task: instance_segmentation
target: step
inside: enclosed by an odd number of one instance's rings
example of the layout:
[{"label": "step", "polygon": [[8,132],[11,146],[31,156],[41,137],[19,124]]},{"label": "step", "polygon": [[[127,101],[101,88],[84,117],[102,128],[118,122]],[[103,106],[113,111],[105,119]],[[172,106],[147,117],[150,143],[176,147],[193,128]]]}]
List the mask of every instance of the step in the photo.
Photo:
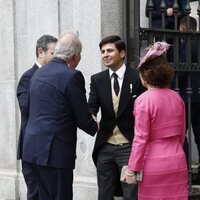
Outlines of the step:
[{"label": "step", "polygon": [[192,192],[195,193],[200,193],[200,185],[192,185]]},{"label": "step", "polygon": [[198,164],[194,164],[191,166],[192,172],[193,174],[197,174],[198,173],[198,169],[199,165]]}]

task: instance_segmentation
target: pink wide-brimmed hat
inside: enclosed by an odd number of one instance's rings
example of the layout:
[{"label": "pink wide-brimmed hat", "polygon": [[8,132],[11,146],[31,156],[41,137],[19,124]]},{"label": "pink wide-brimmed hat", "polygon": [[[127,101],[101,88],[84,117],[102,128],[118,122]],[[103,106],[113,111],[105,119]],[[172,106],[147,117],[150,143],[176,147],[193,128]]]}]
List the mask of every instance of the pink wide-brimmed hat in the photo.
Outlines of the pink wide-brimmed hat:
[{"label": "pink wide-brimmed hat", "polygon": [[138,66],[139,69],[144,63],[145,63],[157,57],[161,56],[161,55],[166,53],[170,46],[171,45],[163,41],[162,42],[158,41],[159,42],[156,42],[151,46],[148,48],[147,47],[148,51],[141,59],[140,57],[140,62]]}]

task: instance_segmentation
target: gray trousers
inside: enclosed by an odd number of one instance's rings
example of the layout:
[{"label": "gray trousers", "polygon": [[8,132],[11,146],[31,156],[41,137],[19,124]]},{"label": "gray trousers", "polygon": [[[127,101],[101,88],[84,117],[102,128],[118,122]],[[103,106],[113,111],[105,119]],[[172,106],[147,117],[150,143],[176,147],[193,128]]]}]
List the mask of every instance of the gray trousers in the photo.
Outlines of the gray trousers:
[{"label": "gray trousers", "polygon": [[[120,176],[121,170],[123,166],[128,164],[129,157],[131,150],[131,144],[129,143],[121,145],[115,145],[107,143],[101,147],[101,148],[98,153],[97,162],[97,171],[98,193],[98,200],[114,200],[115,193],[117,189],[117,186],[120,180]],[[122,182],[121,181],[121,186],[123,194],[123,200],[137,200],[137,185],[129,184]]]}]

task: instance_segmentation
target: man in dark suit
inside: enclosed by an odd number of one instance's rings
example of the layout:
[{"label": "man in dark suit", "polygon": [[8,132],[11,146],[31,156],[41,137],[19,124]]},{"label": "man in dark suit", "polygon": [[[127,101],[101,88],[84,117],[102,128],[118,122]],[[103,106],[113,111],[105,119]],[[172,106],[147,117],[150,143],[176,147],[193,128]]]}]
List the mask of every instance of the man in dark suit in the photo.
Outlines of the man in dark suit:
[{"label": "man in dark suit", "polygon": [[[20,110],[21,114],[21,121],[20,134],[18,143],[17,158],[19,161],[22,157],[22,148],[23,144],[24,132],[28,119],[28,111],[27,113],[25,108],[26,106],[26,101],[29,88],[30,79],[36,71],[39,68],[44,65],[49,63],[53,57],[53,55],[55,47],[57,40],[56,38],[50,35],[44,35],[38,39],[36,45],[36,54],[37,60],[33,67],[26,71],[22,76],[17,87],[17,96]],[[30,180],[28,174],[29,174],[31,170],[27,165],[26,167],[26,163],[22,162],[22,171],[27,185],[35,185],[35,181],[34,180]],[[27,199],[30,200],[34,200],[38,199],[38,193],[35,187],[28,187],[27,195]]]},{"label": "man in dark suit", "polygon": [[75,166],[77,133],[77,127],[78,127],[90,135],[94,135],[98,129],[98,125],[91,115],[88,110],[87,104],[84,78],[81,72],[75,69],[81,58],[81,52],[82,46],[80,41],[76,35],[72,33],[65,33],[59,39],[56,46],[53,60],[48,64],[37,70],[33,76],[30,83],[29,104],[29,118],[26,126],[24,138],[22,161],[29,165],[33,172],[30,177],[36,180],[39,196],[38,200],[72,200],[73,196],[72,192],[73,174],[73,170]]},{"label": "man in dark suit", "polygon": [[[191,113],[191,121],[192,129],[194,134],[195,142],[197,146],[199,161],[200,164],[200,96],[199,92],[200,84],[200,72],[198,71],[193,71],[191,72],[179,72],[179,82],[180,94],[184,101],[186,106],[186,127],[188,130],[188,104],[189,100],[188,99],[187,88],[192,88],[192,93],[190,94],[191,110],[190,115]],[[188,45],[187,41],[183,40],[181,41],[180,46],[180,54],[179,56],[181,64],[186,62],[186,57],[190,58],[187,52],[187,49],[191,54],[191,59],[192,63],[198,63],[198,53],[199,51],[198,40],[194,38],[191,38]],[[191,31],[195,32],[197,29],[197,23],[196,19],[190,16],[185,16],[180,22],[180,31],[184,32]],[[198,176],[194,179],[193,183],[196,184],[200,184],[200,166],[198,169]]]},{"label": "man in dark suit", "polygon": [[[145,10],[146,17],[150,17],[150,11],[152,15],[152,27],[150,28],[162,28],[162,18],[161,5],[163,1],[161,0],[152,0],[150,3],[150,0],[147,0],[146,3],[146,12]],[[173,0],[165,0],[166,8],[166,12],[164,12],[165,19],[165,23],[163,28],[168,29],[174,29],[174,13],[173,8],[175,1]],[[187,3],[187,0],[179,0],[177,1],[178,5],[178,18],[180,19],[184,16],[185,12],[185,8]],[[153,3],[153,5],[150,4]],[[152,9],[151,7],[152,5]],[[149,8],[151,9],[148,9]]]},{"label": "man in dark suit", "polygon": [[[166,1],[158,0],[151,0],[153,1],[147,0],[146,3],[146,17],[150,17],[150,13],[152,18],[148,20],[151,20],[151,28],[156,29],[173,29],[176,27],[175,24],[175,16],[173,15],[177,14],[178,20],[178,25],[180,20],[185,14],[185,9],[187,2],[187,0],[179,0],[177,1],[178,7],[178,11],[176,14],[173,9],[175,1],[173,0],[164,0]],[[174,52],[173,53],[173,48],[170,48],[167,53],[167,58],[169,62],[173,62]],[[162,10],[163,2],[166,5],[164,13],[164,18],[165,20],[163,25],[162,22],[163,24],[162,14],[163,14]],[[170,38],[166,38],[167,43],[171,44],[173,47],[174,39]],[[161,36],[155,38],[156,41],[160,41],[164,39],[159,37]]]},{"label": "man in dark suit", "polygon": [[[127,165],[131,149],[131,145],[134,133],[133,105],[135,98],[142,93],[144,89],[140,81],[137,71],[130,68],[124,64],[124,60],[126,53],[126,46],[119,36],[111,35],[102,40],[99,45],[101,52],[103,64],[110,68],[97,74],[96,74],[91,77],[91,85],[89,97],[89,111],[96,117],[100,107],[101,111],[100,129],[97,135],[93,152],[93,159],[97,168],[98,194],[98,200],[113,200],[115,195],[120,195],[114,192],[119,192],[118,187],[120,173],[123,166]],[[121,183],[123,194],[123,200],[133,200],[137,199],[137,189],[135,185],[129,185],[123,182]]]}]

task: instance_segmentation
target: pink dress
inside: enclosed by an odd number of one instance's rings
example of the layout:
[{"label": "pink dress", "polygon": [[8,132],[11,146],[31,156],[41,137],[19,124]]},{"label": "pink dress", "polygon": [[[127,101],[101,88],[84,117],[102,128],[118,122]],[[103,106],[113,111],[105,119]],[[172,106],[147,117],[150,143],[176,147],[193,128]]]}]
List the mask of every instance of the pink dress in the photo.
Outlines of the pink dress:
[{"label": "pink dress", "polygon": [[186,158],[182,147],[185,137],[185,110],[183,101],[175,91],[168,89],[153,88],[143,93],[136,99],[134,107],[135,125],[135,134],[128,166],[132,171],[139,171],[143,170],[143,180],[139,183],[138,196],[138,200],[188,200],[188,182]]}]

